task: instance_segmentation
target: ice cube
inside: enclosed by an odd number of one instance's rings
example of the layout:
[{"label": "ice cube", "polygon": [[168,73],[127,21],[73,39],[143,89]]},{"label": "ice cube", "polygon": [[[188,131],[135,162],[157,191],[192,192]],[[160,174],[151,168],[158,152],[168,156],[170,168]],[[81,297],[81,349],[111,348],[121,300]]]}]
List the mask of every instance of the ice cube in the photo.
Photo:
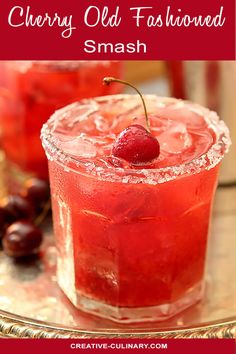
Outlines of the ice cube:
[{"label": "ice cube", "polygon": [[85,140],[83,136],[84,135],[76,137],[70,139],[58,141],[58,146],[66,153],[74,157],[92,158],[96,156],[96,147],[93,143],[92,141]]},{"label": "ice cube", "polygon": [[97,111],[97,106],[94,102],[90,102],[87,104],[82,105],[77,103],[72,103],[71,105],[61,109],[55,112],[55,118],[52,123],[52,132],[55,136],[59,134],[63,134],[67,136],[77,136],[81,132],[89,132],[94,130],[95,126],[93,121],[91,118]]},{"label": "ice cube", "polygon": [[190,135],[187,130],[187,128],[185,124],[180,122],[170,122],[169,120],[169,125],[164,132],[163,132],[159,135],[158,136],[158,142],[159,140],[161,150],[173,154],[178,154],[190,147],[192,143],[192,140]]},{"label": "ice cube", "polygon": [[182,105],[185,105],[181,102],[173,104],[163,108],[158,108],[156,113],[162,118],[171,120],[176,121],[180,121],[185,124],[188,128],[197,129],[204,129],[206,126],[206,122],[204,118],[204,117],[197,113],[197,111],[188,106],[186,107]]},{"label": "ice cube", "polygon": [[96,115],[94,121],[97,131],[105,133],[110,131],[112,124],[112,118],[111,116],[109,120],[109,117],[104,117],[101,115]]},{"label": "ice cube", "polygon": [[170,123],[169,124],[169,120],[163,117],[161,117],[157,115],[149,115],[149,119],[151,128],[151,131],[155,132],[156,134],[160,134],[165,131],[168,127]]}]

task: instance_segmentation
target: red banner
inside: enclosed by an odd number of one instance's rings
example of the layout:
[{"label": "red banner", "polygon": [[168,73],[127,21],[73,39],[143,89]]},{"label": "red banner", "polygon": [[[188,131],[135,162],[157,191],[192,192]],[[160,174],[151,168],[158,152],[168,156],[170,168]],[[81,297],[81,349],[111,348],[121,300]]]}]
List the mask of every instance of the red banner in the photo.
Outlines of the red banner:
[{"label": "red banner", "polygon": [[118,351],[122,351],[127,354],[141,352],[168,354],[200,354],[207,354],[211,353],[218,354],[235,354],[235,341],[232,339],[207,339],[180,339],[176,340],[154,339],[128,339],[67,339],[56,339],[46,340],[41,339],[37,340],[33,339],[10,340],[4,340],[0,340],[0,349],[1,353],[8,354],[16,353],[19,354],[32,354],[53,353],[60,354],[75,353],[79,351],[84,353],[89,352],[98,353],[115,353]]},{"label": "red banner", "polygon": [[106,59],[117,60],[146,60],[150,59],[189,60],[207,59],[212,60],[235,59],[235,0],[200,0],[196,1],[184,0],[115,0],[111,1],[97,0],[90,1],[66,0],[51,1],[21,0],[2,0],[0,7],[0,28],[1,44],[0,59],[53,60],[79,59],[94,60]]}]

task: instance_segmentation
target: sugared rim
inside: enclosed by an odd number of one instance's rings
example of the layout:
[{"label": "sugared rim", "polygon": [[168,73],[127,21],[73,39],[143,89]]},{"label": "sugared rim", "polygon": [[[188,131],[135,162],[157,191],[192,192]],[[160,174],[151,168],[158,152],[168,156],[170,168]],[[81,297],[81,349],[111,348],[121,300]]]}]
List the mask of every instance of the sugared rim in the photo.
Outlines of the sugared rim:
[{"label": "sugared rim", "polygon": [[216,138],[215,142],[205,154],[195,158],[191,161],[177,165],[155,169],[127,169],[115,167],[103,167],[95,165],[94,161],[91,163],[85,162],[78,158],[73,157],[66,153],[56,145],[56,139],[53,135],[50,125],[66,115],[68,112],[83,104],[94,106],[105,100],[114,99],[127,99],[137,95],[121,94],[110,96],[103,96],[90,99],[84,99],[78,102],[69,105],[55,112],[43,126],[41,132],[41,136],[42,144],[45,150],[48,159],[56,161],[66,169],[70,169],[77,173],[85,173],[100,179],[113,182],[132,183],[137,183],[158,184],[173,180],[184,175],[190,175],[199,173],[204,170],[209,170],[216,166],[222,159],[229,149],[231,142],[228,129],[224,122],[220,119],[216,113],[195,103],[178,99],[167,97],[160,97],[156,95],[144,95],[145,99],[159,99],[161,104],[174,103],[178,103],[187,107],[204,118],[209,128],[214,131]]}]

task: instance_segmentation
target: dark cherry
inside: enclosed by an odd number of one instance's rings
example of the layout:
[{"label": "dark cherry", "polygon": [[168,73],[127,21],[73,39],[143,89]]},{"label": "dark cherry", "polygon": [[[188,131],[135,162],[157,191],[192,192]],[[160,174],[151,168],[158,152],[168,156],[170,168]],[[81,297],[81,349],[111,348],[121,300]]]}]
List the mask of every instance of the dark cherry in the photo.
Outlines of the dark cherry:
[{"label": "dark cherry", "polygon": [[22,191],[22,195],[26,198],[36,206],[42,205],[44,203],[48,200],[50,196],[50,192],[49,185],[46,181],[40,179],[34,178],[30,178],[32,179],[27,180],[25,184],[25,188],[23,192]]},{"label": "dark cherry", "polygon": [[7,220],[7,215],[6,211],[4,207],[0,206],[0,229],[6,224]]},{"label": "dark cherry", "polygon": [[32,204],[30,201],[19,195],[11,195],[6,198],[5,199],[2,206],[4,208],[6,217],[7,218],[7,222],[10,223],[20,219],[29,219],[33,217],[34,215],[34,208]]},{"label": "dark cherry", "polygon": [[116,157],[121,158],[133,164],[144,164],[150,162],[159,156],[160,151],[160,147],[159,143],[156,138],[149,133],[143,126],[137,124],[129,126],[119,134],[117,138],[114,143],[112,150],[112,155]]},{"label": "dark cherry", "polygon": [[6,228],[8,224],[8,220],[9,216],[6,211],[5,208],[0,206],[0,241],[3,236]]},{"label": "dark cherry", "polygon": [[24,257],[32,255],[38,253],[42,240],[42,233],[40,229],[36,227],[33,223],[27,220],[21,220],[12,224],[7,228],[5,233],[3,237],[2,243],[4,252],[9,256],[16,258]]}]

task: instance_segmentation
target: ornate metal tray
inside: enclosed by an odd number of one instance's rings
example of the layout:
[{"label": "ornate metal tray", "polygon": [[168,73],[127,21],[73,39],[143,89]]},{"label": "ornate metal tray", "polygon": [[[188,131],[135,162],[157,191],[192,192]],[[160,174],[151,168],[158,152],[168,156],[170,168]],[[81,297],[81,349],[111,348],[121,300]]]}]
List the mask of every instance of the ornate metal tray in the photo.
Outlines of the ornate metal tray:
[{"label": "ornate metal tray", "polygon": [[32,261],[27,264],[14,262],[0,251],[0,337],[32,337],[67,338],[130,337],[159,337],[163,338],[200,337],[206,338],[219,337],[236,337],[236,265],[235,257],[236,252],[236,187],[218,188],[215,204],[208,256],[207,271],[207,283],[205,297],[203,301],[168,321],[141,325],[120,325],[81,313],[72,306],[58,287],[55,278],[55,267],[56,257],[50,225],[47,231],[41,258],[36,261]]}]

